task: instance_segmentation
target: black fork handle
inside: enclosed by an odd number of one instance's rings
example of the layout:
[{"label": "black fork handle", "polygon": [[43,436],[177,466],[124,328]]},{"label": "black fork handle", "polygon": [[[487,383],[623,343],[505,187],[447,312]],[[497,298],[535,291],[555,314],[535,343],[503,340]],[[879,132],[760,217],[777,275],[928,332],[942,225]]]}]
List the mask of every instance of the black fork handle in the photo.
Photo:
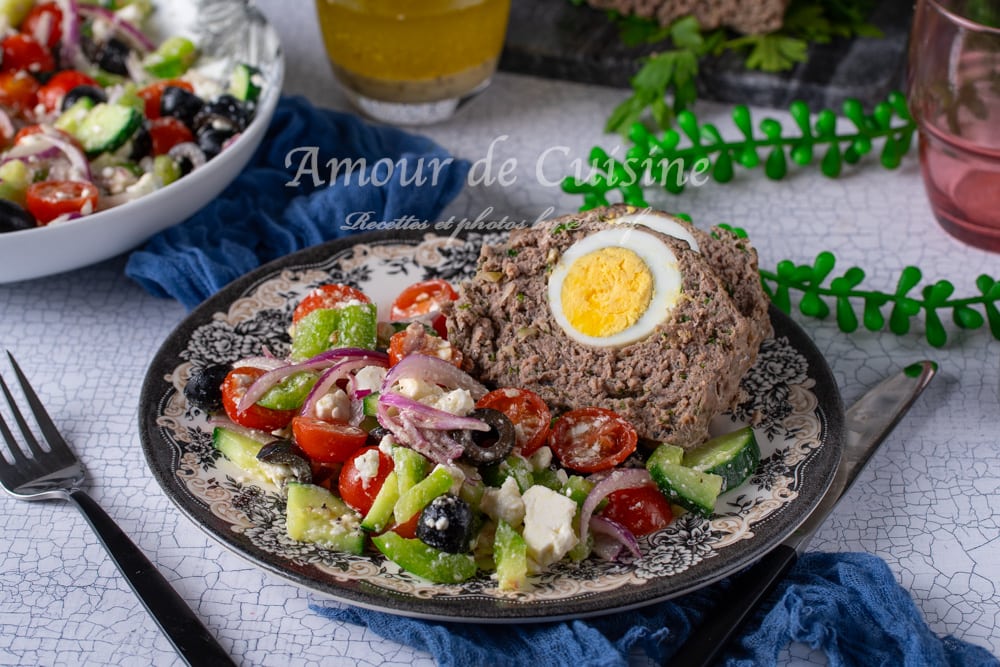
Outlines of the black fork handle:
[{"label": "black fork handle", "polygon": [[72,490],[69,495],[94,529],[106,549],[141,601],[182,658],[191,666],[204,665],[223,666],[235,664],[186,603],[141,551],[99,505],[82,490]]}]

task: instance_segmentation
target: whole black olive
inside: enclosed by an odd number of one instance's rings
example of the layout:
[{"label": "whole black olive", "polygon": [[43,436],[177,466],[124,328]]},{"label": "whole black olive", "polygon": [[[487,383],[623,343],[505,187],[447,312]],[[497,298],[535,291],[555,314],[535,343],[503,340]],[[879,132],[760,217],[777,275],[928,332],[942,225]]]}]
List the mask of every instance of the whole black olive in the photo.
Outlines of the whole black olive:
[{"label": "whole black olive", "polygon": [[207,412],[217,412],[223,408],[221,386],[230,369],[229,365],[218,364],[194,369],[183,391],[185,397],[190,404]]},{"label": "whole black olive", "polygon": [[86,98],[92,100],[95,104],[102,103],[107,101],[107,97],[103,90],[96,86],[84,84],[76,86],[68,91],[63,98],[61,105],[61,109],[65,111],[81,99]]},{"label": "whole black olive", "polygon": [[194,117],[193,124],[195,131],[209,125],[232,128],[236,131],[241,131],[246,128],[249,118],[247,111],[241,101],[231,95],[223,94],[216,99],[205,104]]},{"label": "whole black olive", "polygon": [[377,426],[369,430],[367,444],[370,446],[378,446],[384,437],[392,434],[389,430],[381,426]]},{"label": "whole black olive", "polygon": [[6,199],[0,199],[0,233],[10,232],[35,228],[37,224],[33,216],[17,203]]},{"label": "whole black olive", "polygon": [[126,62],[131,49],[125,42],[115,37],[111,37],[104,42],[96,45],[96,51],[91,58],[97,65],[101,69],[107,72],[123,76],[129,76],[129,71]]},{"label": "whole black olive", "polygon": [[183,88],[172,86],[167,86],[162,93],[160,103],[160,115],[173,117],[182,121],[189,129],[193,129],[193,122],[194,118],[204,105],[203,100],[195,94]]},{"label": "whole black olive", "polygon": [[460,553],[469,551],[472,532],[473,513],[468,503],[452,494],[446,494],[435,498],[422,511],[416,527],[416,535],[423,542],[433,547],[449,553]]},{"label": "whole black olive", "polygon": [[128,158],[132,161],[137,162],[143,158],[151,154],[153,149],[152,140],[147,124],[143,123],[130,139],[131,146]]},{"label": "whole black olive", "polygon": [[211,125],[200,128],[196,135],[197,144],[205,154],[206,158],[210,159],[222,151],[223,147],[227,141],[237,134],[234,129],[217,128]]},{"label": "whole black olive", "polygon": [[452,431],[451,435],[461,442],[464,448],[461,459],[474,465],[489,465],[503,460],[511,453],[515,444],[515,429],[509,418],[501,412],[487,408],[480,408],[472,411],[466,416],[476,419],[480,419],[490,426],[490,431],[474,431],[470,430]]}]

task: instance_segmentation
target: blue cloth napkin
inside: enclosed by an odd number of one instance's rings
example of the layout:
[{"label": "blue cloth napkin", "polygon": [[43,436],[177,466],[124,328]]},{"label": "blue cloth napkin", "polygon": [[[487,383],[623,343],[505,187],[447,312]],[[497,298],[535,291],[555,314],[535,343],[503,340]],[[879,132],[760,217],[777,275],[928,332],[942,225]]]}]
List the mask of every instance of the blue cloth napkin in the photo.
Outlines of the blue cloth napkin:
[{"label": "blue cloth napkin", "polygon": [[[349,114],[316,108],[302,97],[282,97],[261,145],[239,176],[218,197],[187,220],[160,233],[130,255],[124,272],[153,295],[175,298],[190,309],[234,279],[264,263],[294,251],[351,233],[345,224],[351,214],[369,213],[371,222],[391,221],[411,215],[418,220],[433,220],[461,190],[470,166],[467,161],[455,159],[433,141],[395,128],[370,125]],[[364,166],[346,176],[347,161]],[[345,166],[334,177],[327,163]],[[442,165],[435,179],[432,167]],[[415,177],[420,166],[424,181]]]},{"label": "blue cloth napkin", "polygon": [[[875,556],[857,553],[805,553],[766,604],[751,619],[738,642],[731,644],[722,662],[731,667],[751,667],[774,664],[780,651],[796,641],[825,652],[831,666],[997,666],[1000,662],[986,650],[950,636],[941,639],[929,629],[907,591],[898,584],[885,562]],[[516,666],[616,667],[627,665],[630,651],[637,647],[658,663],[667,662],[708,611],[723,602],[731,581],[726,580],[677,599],[626,612],[588,619],[555,623],[486,625],[423,621],[353,607],[339,608],[311,605],[312,609],[325,617],[366,626],[379,635],[430,652],[441,667]]]}]

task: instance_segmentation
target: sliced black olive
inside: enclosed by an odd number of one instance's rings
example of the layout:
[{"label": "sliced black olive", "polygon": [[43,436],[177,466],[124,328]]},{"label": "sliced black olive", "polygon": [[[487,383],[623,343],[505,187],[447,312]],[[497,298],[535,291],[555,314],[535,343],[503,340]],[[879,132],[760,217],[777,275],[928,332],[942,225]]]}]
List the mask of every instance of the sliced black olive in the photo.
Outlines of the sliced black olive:
[{"label": "sliced black olive", "polygon": [[476,465],[489,465],[503,460],[511,453],[515,444],[515,432],[513,424],[508,417],[501,412],[487,408],[480,408],[472,411],[466,416],[476,419],[480,419],[490,426],[490,431],[473,431],[469,430],[453,431],[452,435],[463,444],[464,450],[461,458],[467,462]]},{"label": "sliced black olive", "polygon": [[4,199],[0,199],[0,233],[30,229],[37,226],[35,218],[21,206],[15,202]]},{"label": "sliced black olive", "polygon": [[81,99],[90,99],[95,104],[107,102],[107,97],[102,89],[96,86],[83,84],[76,86],[68,91],[63,98],[60,108],[64,111],[68,109]]},{"label": "sliced black olive", "polygon": [[190,404],[207,412],[217,412],[223,409],[221,386],[230,369],[229,365],[218,364],[194,369],[183,391],[185,397]]},{"label": "sliced black olive", "polygon": [[193,119],[193,126],[196,131],[210,125],[220,128],[228,128],[238,131],[244,130],[248,124],[249,116],[242,102],[231,95],[223,94],[215,100],[206,103],[199,111]]},{"label": "sliced black olive", "polygon": [[222,151],[224,144],[236,134],[235,129],[217,128],[211,125],[200,128],[196,135],[197,144],[205,154],[206,158],[210,159]]},{"label": "sliced black olive", "polygon": [[172,86],[167,86],[161,95],[160,108],[161,115],[174,117],[182,121],[189,129],[193,129],[193,120],[204,105],[203,100],[195,94],[183,88]]},{"label": "sliced black olive", "polygon": [[428,545],[449,553],[461,553],[469,550],[472,532],[473,513],[468,503],[452,494],[446,494],[435,498],[422,511],[416,527],[416,536]]},{"label": "sliced black olive", "polygon": [[289,440],[279,439],[266,444],[261,448],[257,455],[257,459],[267,464],[287,466],[292,478],[299,483],[312,483],[312,472],[310,463],[307,456],[296,444]]}]

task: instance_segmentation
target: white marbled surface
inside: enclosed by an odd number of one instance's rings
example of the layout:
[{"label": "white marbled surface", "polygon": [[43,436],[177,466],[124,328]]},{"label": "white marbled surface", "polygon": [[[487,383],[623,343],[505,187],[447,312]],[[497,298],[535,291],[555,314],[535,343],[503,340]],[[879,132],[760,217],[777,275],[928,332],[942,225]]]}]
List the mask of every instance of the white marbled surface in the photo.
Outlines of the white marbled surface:
[{"label": "white marbled surface", "polygon": [[[176,303],[152,298],[123,276],[123,256],[83,270],[24,283],[0,285],[0,346],[13,351],[88,469],[91,492],[187,600],[237,662],[247,665],[431,665],[431,657],[378,637],[364,628],[327,621],[307,609],[314,596],[263,572],[217,544],[176,510],[148,473],[138,440],[137,401],[147,363],[186,311]],[[961,333],[948,323],[950,341],[944,350],[931,349],[917,330],[901,338],[885,332],[841,334],[833,323],[797,318],[829,360],[847,403],[888,373],[922,357],[938,360],[942,371],[914,409],[890,437],[814,541],[812,549],[871,552],[885,559],[937,634],[955,634],[1000,655],[1000,497],[1000,344],[985,330]],[[774,184],[757,172],[739,176],[732,184],[693,189],[678,199],[663,195],[653,203],[688,212],[703,227],[723,220],[747,228],[760,251],[762,266],[772,267],[783,258],[810,262],[821,249],[834,250],[842,266],[863,266],[869,287],[890,290],[903,266],[917,264],[929,279],[948,278],[962,295],[975,295],[974,278],[985,272],[1000,278],[1000,256],[965,247],[938,230],[926,202],[913,155],[895,172],[871,166],[828,181],[813,167]],[[75,509],[58,503],[27,504],[3,497],[0,506],[0,665],[167,665],[181,664]],[[516,159],[515,183],[467,189],[445,213],[474,218],[491,206],[495,216],[534,219],[551,207],[560,212],[574,210],[581,202],[546,183],[568,173],[570,159],[583,160],[592,144],[613,148],[616,140],[601,133],[602,122],[624,91],[500,74],[490,89],[450,122],[424,131],[458,156],[481,161],[495,141],[493,165]],[[310,3],[260,0],[257,4],[273,19],[286,45],[289,68],[286,89],[336,109],[346,107],[325,62]],[[783,655],[792,664],[823,664],[822,655],[796,645]],[[725,108],[702,104],[699,115],[725,125]],[[547,148],[565,145],[568,154],[548,155],[539,178],[536,168]]]}]

